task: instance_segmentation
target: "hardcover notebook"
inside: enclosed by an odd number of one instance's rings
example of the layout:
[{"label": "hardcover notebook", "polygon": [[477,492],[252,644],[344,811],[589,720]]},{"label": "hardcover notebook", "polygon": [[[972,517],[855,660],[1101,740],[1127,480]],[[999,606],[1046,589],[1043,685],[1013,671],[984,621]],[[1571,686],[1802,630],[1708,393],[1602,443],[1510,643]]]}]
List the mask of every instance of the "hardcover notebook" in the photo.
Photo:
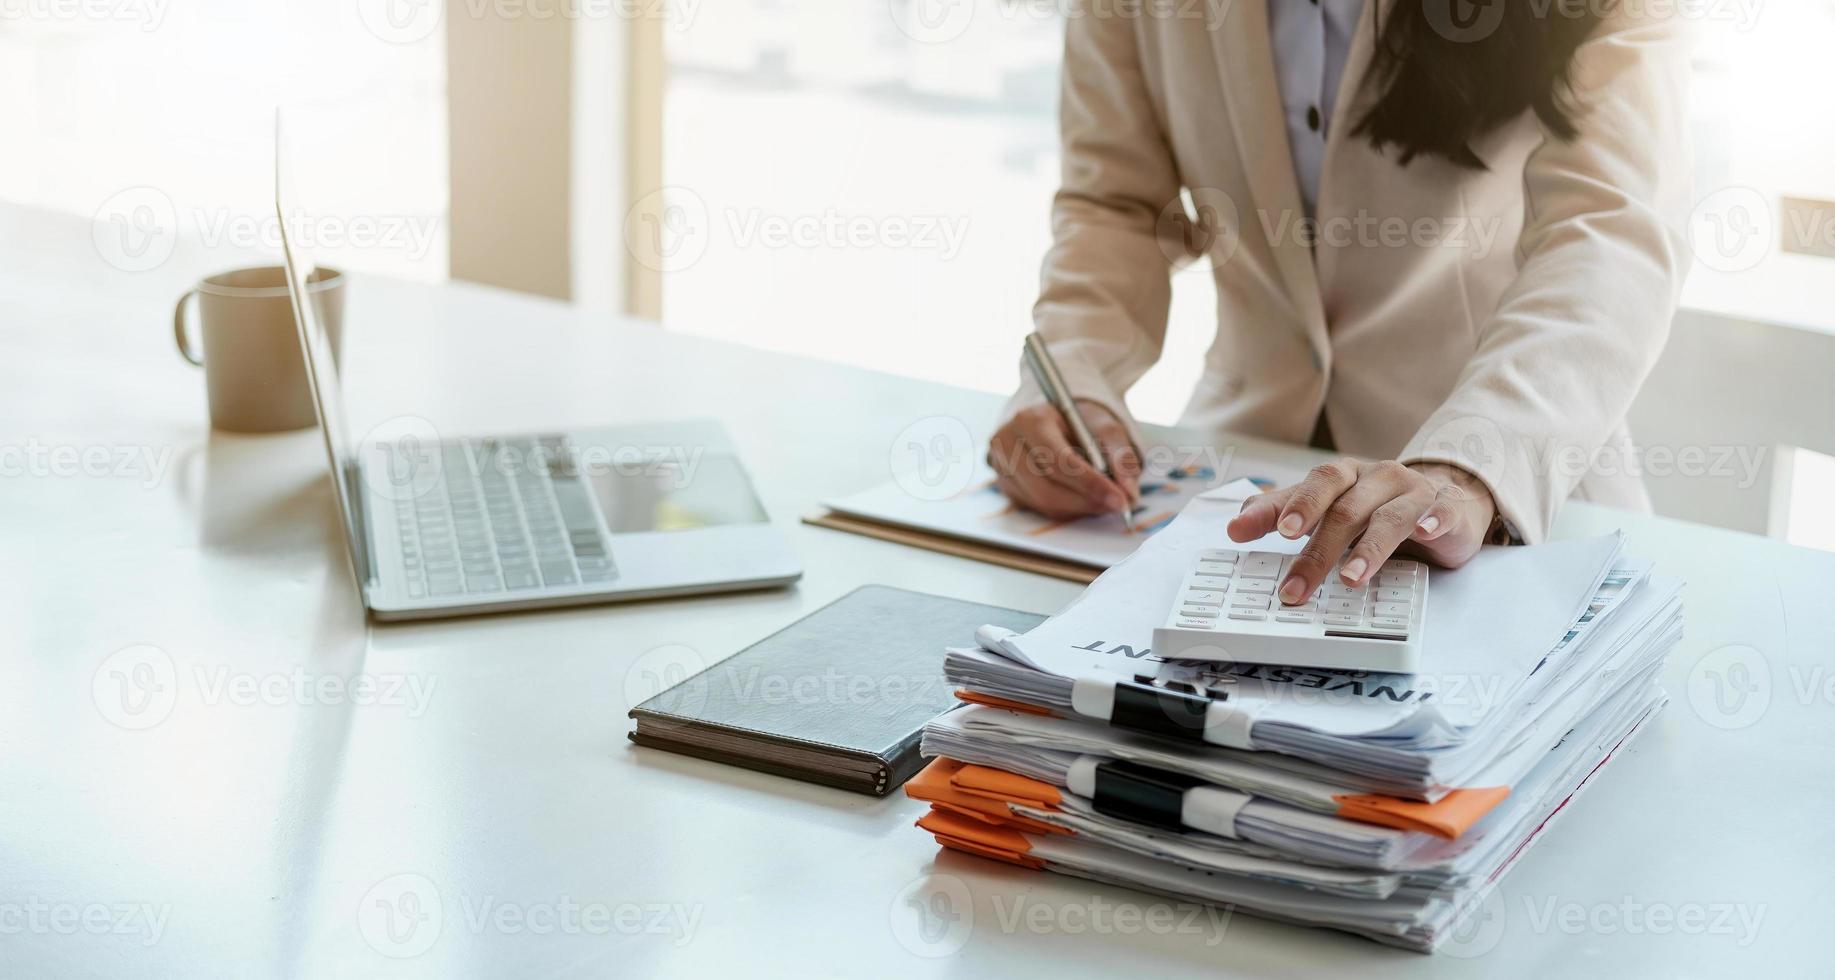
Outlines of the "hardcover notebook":
[{"label": "hardcover notebook", "polygon": [[877,585],[862,587],[630,710],[637,723],[630,740],[647,746],[873,795],[886,795],[923,767],[918,750],[924,724],[957,703],[942,674],[944,648],[974,643],[975,630],[988,623],[1023,632],[1044,620],[1039,615]]}]

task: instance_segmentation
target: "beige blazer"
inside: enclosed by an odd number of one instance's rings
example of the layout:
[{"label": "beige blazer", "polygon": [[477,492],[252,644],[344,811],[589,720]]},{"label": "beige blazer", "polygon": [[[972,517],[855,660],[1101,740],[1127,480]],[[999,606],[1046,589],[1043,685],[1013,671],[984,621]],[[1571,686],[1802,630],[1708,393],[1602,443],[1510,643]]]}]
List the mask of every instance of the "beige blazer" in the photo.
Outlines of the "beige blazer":
[{"label": "beige blazer", "polygon": [[[1077,394],[1100,400],[1127,420],[1122,395],[1160,358],[1174,270],[1195,259],[1209,261],[1217,293],[1217,328],[1203,376],[1180,423],[1304,443],[1323,414],[1338,451],[1362,457],[1445,461],[1466,467],[1487,482],[1514,531],[1529,543],[1543,540],[1561,504],[1571,495],[1646,510],[1649,501],[1632,466],[1625,414],[1666,339],[1690,255],[1684,238],[1691,205],[1685,100],[1689,47],[1680,23],[1618,13],[1578,50],[1572,71],[1581,136],[1562,143],[1527,112],[1472,146],[1489,169],[1477,172],[1423,157],[1407,166],[1350,134],[1376,93],[1365,83],[1378,0],[1366,4],[1329,132],[1315,226],[1307,225],[1278,96],[1264,0],[1135,4],[1093,0],[1069,16],[1061,99],[1063,168],[1035,320]],[[1010,403],[1010,411],[1039,399],[1029,382]]]}]

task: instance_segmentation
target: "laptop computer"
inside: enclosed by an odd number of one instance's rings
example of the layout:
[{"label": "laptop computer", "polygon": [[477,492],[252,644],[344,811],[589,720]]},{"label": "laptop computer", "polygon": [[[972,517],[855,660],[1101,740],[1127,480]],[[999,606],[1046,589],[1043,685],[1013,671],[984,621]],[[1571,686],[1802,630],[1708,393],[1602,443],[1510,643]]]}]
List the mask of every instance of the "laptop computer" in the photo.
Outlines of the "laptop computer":
[{"label": "laptop computer", "polygon": [[770,587],[793,583],[802,573],[784,535],[770,523],[722,426],[711,419],[589,429],[454,438],[441,436],[419,420],[377,427],[394,433],[353,445],[345,426],[340,377],[318,304],[306,285],[315,268],[288,233],[277,131],[276,206],[291,300],[353,572],[366,609],[378,620],[426,618]]}]

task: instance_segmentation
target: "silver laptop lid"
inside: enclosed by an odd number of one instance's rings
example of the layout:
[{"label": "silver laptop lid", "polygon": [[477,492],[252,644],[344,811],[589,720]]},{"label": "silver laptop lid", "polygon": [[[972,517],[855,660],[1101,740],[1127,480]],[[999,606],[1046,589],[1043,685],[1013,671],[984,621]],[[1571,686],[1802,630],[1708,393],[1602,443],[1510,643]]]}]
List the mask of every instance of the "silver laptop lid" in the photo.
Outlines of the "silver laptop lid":
[{"label": "silver laptop lid", "polygon": [[283,166],[287,155],[281,111],[277,109],[275,120],[275,205],[292,309],[301,345],[305,368],[329,462],[339,516],[345,532],[349,561],[363,601],[368,605],[367,589],[372,581],[359,462],[345,422],[336,360],[316,296],[309,286],[318,276],[318,267],[297,247],[296,236],[289,234],[290,207],[287,180],[291,173]]}]

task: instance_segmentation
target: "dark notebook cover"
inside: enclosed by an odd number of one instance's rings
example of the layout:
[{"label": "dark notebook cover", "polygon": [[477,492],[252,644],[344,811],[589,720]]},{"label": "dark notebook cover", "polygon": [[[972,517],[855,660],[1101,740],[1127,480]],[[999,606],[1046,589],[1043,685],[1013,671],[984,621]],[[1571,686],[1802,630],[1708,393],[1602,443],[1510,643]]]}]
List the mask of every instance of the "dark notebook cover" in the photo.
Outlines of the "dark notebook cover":
[{"label": "dark notebook cover", "polygon": [[993,606],[876,585],[862,587],[634,708],[629,714],[639,722],[630,738],[641,744],[877,795],[890,792],[921,767],[918,746],[923,725],[956,703],[941,673],[945,647],[972,645],[977,628],[990,624],[1024,632],[1045,617]]}]

